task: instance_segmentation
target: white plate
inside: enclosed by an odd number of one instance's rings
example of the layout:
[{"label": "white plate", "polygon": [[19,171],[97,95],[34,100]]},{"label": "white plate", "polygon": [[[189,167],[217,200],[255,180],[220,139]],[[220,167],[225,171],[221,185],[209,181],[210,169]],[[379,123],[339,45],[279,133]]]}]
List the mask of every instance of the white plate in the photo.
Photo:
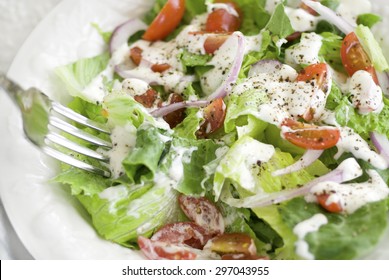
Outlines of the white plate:
[{"label": "white plate", "polygon": [[[138,259],[142,258],[141,254],[101,239],[92,228],[86,214],[76,201],[60,186],[48,184],[47,180],[53,176],[57,169],[57,163],[43,155],[30,144],[23,136],[21,121],[17,110],[6,96],[0,94],[0,194],[9,217],[20,238],[34,258],[39,259]],[[8,75],[24,87],[36,86],[55,99],[60,100],[65,98],[63,92],[54,82],[52,74],[55,67],[71,62],[79,58],[99,54],[102,50],[105,44],[90,23],[95,22],[104,30],[111,30],[119,23],[130,17],[135,17],[145,12],[150,6],[153,0],[65,0],[58,5],[40,24],[29,37],[14,60]],[[389,236],[368,259],[389,259]],[[384,0],[374,0],[376,9],[389,15],[389,4]]]}]

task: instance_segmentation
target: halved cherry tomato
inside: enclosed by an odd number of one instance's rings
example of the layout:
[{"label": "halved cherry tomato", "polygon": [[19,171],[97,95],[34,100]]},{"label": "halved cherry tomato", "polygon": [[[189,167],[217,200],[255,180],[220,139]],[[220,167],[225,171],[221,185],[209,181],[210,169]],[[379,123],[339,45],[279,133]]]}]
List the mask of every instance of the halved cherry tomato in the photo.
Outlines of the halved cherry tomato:
[{"label": "halved cherry tomato", "polygon": [[148,89],[144,94],[140,95],[135,95],[134,97],[135,101],[136,101],[142,104],[144,107],[149,108],[153,107],[154,104],[158,97],[158,92],[153,89]]},{"label": "halved cherry tomato", "polygon": [[335,128],[324,128],[314,125],[301,123],[296,121],[292,119],[288,119],[283,122],[282,126],[286,126],[292,129],[290,131],[282,132],[285,139],[297,146],[305,149],[322,150],[330,148],[336,145],[340,137],[340,133],[339,129]]},{"label": "halved cherry tomato", "polygon": [[342,63],[344,66],[347,73],[351,76],[356,72],[360,70],[365,70],[371,74],[376,84],[378,84],[378,80],[376,72],[367,54],[363,48],[359,40],[354,32],[352,32],[345,36],[341,48],[341,55]]},{"label": "halved cherry tomato", "polygon": [[[165,121],[169,124],[170,128],[174,128],[175,127],[184,120],[185,116],[185,108],[174,111],[168,114],[163,117]],[[171,94],[171,95],[169,99],[170,104],[181,102],[183,101],[183,99],[181,95],[175,93]]]},{"label": "halved cherry tomato", "polygon": [[220,33],[227,33],[237,31],[240,27],[242,14],[240,9],[236,3],[230,0],[219,0],[214,3],[224,3],[230,6],[236,10],[240,17],[233,15],[224,9],[217,9],[210,13],[207,18],[205,29],[205,31],[209,32]]},{"label": "halved cherry tomato", "polygon": [[222,98],[218,98],[213,101],[206,107],[205,107],[203,112],[204,120],[199,129],[196,133],[197,138],[205,138],[209,135],[216,131],[223,126],[224,121],[226,114],[226,106]]},{"label": "halved cherry tomato", "polygon": [[[328,73],[327,72],[327,65],[324,63],[316,63],[318,64],[313,64],[308,66],[300,72],[296,80],[297,81],[301,81],[305,82],[310,83],[314,81],[316,86],[322,90],[323,92],[327,92],[329,86],[327,78]],[[313,108],[309,107],[303,116],[304,120],[309,121],[313,120],[315,112]],[[312,97],[315,98],[315,96]]]},{"label": "halved cherry tomato", "polygon": [[335,202],[328,204],[327,201],[330,195],[325,193],[321,194],[316,196],[317,198],[318,203],[325,209],[330,212],[335,213],[339,213],[343,211],[342,206],[338,203]]},{"label": "halved cherry tomato", "polygon": [[202,197],[187,196],[181,194],[178,199],[180,207],[188,218],[195,223],[205,229],[207,234],[213,235],[220,234],[224,232],[224,221],[223,217],[220,212],[214,204],[206,198]]},{"label": "halved cherry tomato", "polygon": [[161,40],[168,36],[179,24],[184,14],[185,10],[185,0],[168,0],[160,12],[150,25],[146,31],[143,35],[142,39],[149,41],[154,41]]},{"label": "halved cherry tomato", "polygon": [[141,250],[145,255],[148,258],[152,260],[191,260],[196,259],[197,255],[196,253],[185,247],[165,242],[151,240],[145,237],[139,236],[138,239],[138,244]]},{"label": "halved cherry tomato", "polygon": [[313,64],[308,66],[301,71],[297,77],[296,81],[300,81],[309,82],[314,80],[317,86],[323,90],[325,93],[328,89],[328,83],[326,83],[327,69],[327,64],[325,63],[316,63],[318,64]]},{"label": "halved cherry tomato", "polygon": [[257,256],[257,250],[254,241],[251,237],[246,234],[240,233],[224,233],[226,234],[219,235],[215,237],[208,241],[204,248],[205,249],[209,249],[222,255],[225,254],[243,254],[247,256]]},{"label": "halved cherry tomato", "polygon": [[204,48],[206,53],[209,54],[214,54],[214,52],[220,48],[228,38],[230,36],[226,34],[210,34],[206,39],[204,43]]},{"label": "halved cherry tomato", "polygon": [[151,240],[160,241],[169,243],[174,244],[184,244],[197,249],[202,249],[207,242],[212,236],[207,235],[204,229],[198,225],[193,222],[177,222],[175,223],[167,224],[161,228],[152,236]]}]

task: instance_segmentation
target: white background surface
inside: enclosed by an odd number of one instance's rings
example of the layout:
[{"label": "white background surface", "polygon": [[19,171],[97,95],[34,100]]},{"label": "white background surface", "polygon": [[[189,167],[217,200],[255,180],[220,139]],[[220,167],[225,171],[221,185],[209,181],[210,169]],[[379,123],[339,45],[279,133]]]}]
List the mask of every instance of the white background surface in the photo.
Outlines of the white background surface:
[{"label": "white background surface", "polygon": [[[24,41],[38,23],[60,0],[0,0],[0,60],[0,72],[6,72],[8,69],[14,57]],[[21,243],[10,223],[6,215],[0,197],[0,259],[31,259],[31,256]],[[1,157],[5,155],[0,155]]]}]

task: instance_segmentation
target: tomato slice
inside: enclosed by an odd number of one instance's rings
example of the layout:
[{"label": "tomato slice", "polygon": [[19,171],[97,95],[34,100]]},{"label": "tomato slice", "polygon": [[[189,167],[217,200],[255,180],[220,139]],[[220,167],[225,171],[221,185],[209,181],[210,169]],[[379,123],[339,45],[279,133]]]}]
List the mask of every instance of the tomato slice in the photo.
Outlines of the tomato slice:
[{"label": "tomato slice", "polygon": [[292,119],[288,119],[283,122],[282,126],[290,127],[292,130],[283,132],[283,135],[285,139],[297,146],[305,149],[322,150],[330,148],[336,145],[340,137],[340,133],[339,129],[335,128],[324,128],[317,126],[298,122]]},{"label": "tomato slice", "polygon": [[330,212],[335,213],[339,213],[343,211],[342,206],[338,203],[335,202],[331,203],[328,204],[327,201],[330,195],[325,193],[316,195],[318,203],[325,209]]},{"label": "tomato slice", "polygon": [[202,249],[207,242],[212,236],[207,235],[205,230],[201,227],[193,222],[177,222],[175,223],[167,224],[161,228],[152,236],[151,240],[165,242],[173,244],[184,244],[197,249]]},{"label": "tomato slice", "polygon": [[204,197],[200,197],[188,196],[181,194],[178,199],[180,207],[188,218],[199,226],[204,228],[207,234],[212,235],[220,234],[224,232],[224,221],[223,217],[220,212],[217,208],[211,201]]},{"label": "tomato slice", "polygon": [[226,234],[219,235],[215,237],[208,241],[208,242],[204,247],[204,249],[209,249],[222,255],[227,254],[242,254],[246,256],[257,256],[257,250],[254,241],[251,237],[246,234],[240,233],[224,233]]},{"label": "tomato slice", "polygon": [[217,9],[210,13],[207,18],[205,29],[207,32],[220,33],[226,33],[233,32],[239,30],[241,24],[241,20],[242,14],[240,9],[236,3],[230,0],[219,0],[214,3],[224,3],[230,6],[236,10],[239,16],[239,17],[230,13],[224,9]]},{"label": "tomato slice", "polygon": [[346,72],[351,76],[356,72],[360,70],[365,70],[371,74],[376,84],[378,84],[378,80],[376,72],[367,54],[364,50],[359,40],[354,32],[352,32],[345,36],[341,48],[341,55],[342,63],[345,68]]},{"label": "tomato slice", "polygon": [[142,39],[149,41],[154,41],[161,40],[168,36],[179,24],[184,15],[185,9],[185,0],[168,0],[160,12],[150,25],[146,31],[143,35]]},{"label": "tomato slice", "polygon": [[[185,116],[185,108],[184,108],[177,110],[168,114],[163,117],[165,121],[169,124],[170,128],[174,128],[175,127],[184,120]],[[169,99],[170,104],[181,102],[183,101],[183,99],[181,95],[174,93],[172,94],[171,94]]]},{"label": "tomato slice", "polygon": [[205,107],[203,112],[204,120],[196,134],[197,138],[205,138],[216,131],[223,126],[226,114],[226,106],[222,98],[218,98],[213,101],[206,107]]},{"label": "tomato slice", "polygon": [[301,71],[297,77],[296,81],[302,81],[306,82],[315,81],[316,85],[324,91],[325,93],[328,89],[328,83],[326,82],[326,78],[328,74],[327,71],[327,64],[325,63],[316,63],[318,64],[313,64],[308,66]]},{"label": "tomato slice", "polygon": [[139,236],[138,239],[138,244],[141,250],[148,259],[155,260],[192,260],[197,258],[197,254],[189,249],[182,246],[177,245],[159,241],[151,240],[145,237]]},{"label": "tomato slice", "polygon": [[140,95],[135,95],[134,97],[135,101],[139,102],[140,103],[145,107],[147,108],[151,108],[155,105],[154,104],[158,97],[158,92],[153,89],[148,89],[144,94]]},{"label": "tomato slice", "polygon": [[214,54],[214,52],[220,48],[228,38],[230,36],[226,34],[210,34],[206,39],[204,43],[204,48],[206,53],[209,54]]}]

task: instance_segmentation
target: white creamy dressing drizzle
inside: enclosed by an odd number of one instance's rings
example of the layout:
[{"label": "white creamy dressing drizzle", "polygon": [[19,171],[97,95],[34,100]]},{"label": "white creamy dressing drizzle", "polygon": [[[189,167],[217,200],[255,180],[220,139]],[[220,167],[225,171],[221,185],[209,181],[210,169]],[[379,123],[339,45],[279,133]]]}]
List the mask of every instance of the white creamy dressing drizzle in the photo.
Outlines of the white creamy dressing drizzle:
[{"label": "white creamy dressing drizzle", "polygon": [[318,63],[320,62],[319,57],[319,52],[321,48],[322,44],[322,37],[315,33],[302,33],[300,43],[290,48],[286,49],[285,54],[285,58],[286,64],[295,65],[293,66],[300,65],[308,65]]},{"label": "white creamy dressing drizzle", "polygon": [[193,151],[197,150],[197,147],[183,148],[185,147],[178,147],[172,146],[171,148],[174,153],[176,154],[170,168],[168,173],[170,178],[174,180],[174,181],[178,183],[183,177],[184,173],[184,163],[188,164],[191,160],[191,155]]},{"label": "white creamy dressing drizzle", "polygon": [[[239,166],[239,170],[234,170],[232,171],[239,175],[242,188],[243,187],[247,190],[252,192],[261,191],[256,188],[256,183],[255,176],[257,175],[252,173],[253,167],[258,167],[258,162],[268,162],[275,152],[275,149],[273,145],[265,144],[260,142],[256,140],[251,141],[246,141],[236,146],[234,153],[238,155],[244,161]],[[221,165],[220,163],[215,171],[223,174],[222,166],[230,166],[230,160],[236,160],[230,157],[226,157],[222,159]]]},{"label": "white creamy dressing drizzle", "polygon": [[108,156],[110,160],[109,163],[109,167],[113,178],[118,178],[123,174],[124,170],[122,163],[124,159],[128,154],[135,146],[136,142],[136,129],[132,124],[128,124],[124,126],[116,126],[112,129],[111,134],[112,148],[108,151],[101,151]]},{"label": "white creamy dressing drizzle", "polygon": [[328,92],[324,93],[321,89],[318,89],[315,83],[295,82],[298,74],[293,68],[287,65],[282,65],[276,73],[258,73],[248,79],[244,82],[234,87],[232,94],[241,94],[246,91],[252,89],[266,92],[270,101],[260,105],[258,109],[257,117],[267,122],[280,126],[285,118],[303,116],[309,108],[313,108],[315,113],[315,117],[320,116],[324,113]]},{"label": "white creamy dressing drizzle", "polygon": [[109,211],[110,213],[114,213],[116,212],[116,208],[115,207],[117,202],[127,197],[129,192],[128,191],[127,187],[123,185],[119,185],[117,186],[113,186],[106,189],[102,191],[99,195],[100,198],[108,200],[109,206]]},{"label": "white creamy dressing drizzle", "polygon": [[335,156],[335,158],[339,158],[344,152],[348,152],[352,153],[355,158],[364,160],[368,162],[374,166],[374,167],[382,170],[388,168],[388,164],[384,158],[373,150],[371,150],[367,142],[358,134],[354,132],[352,128],[346,127],[340,127],[341,136],[336,146],[338,148],[338,152]]},{"label": "white creamy dressing drizzle", "polygon": [[230,5],[228,5],[224,3],[216,3],[206,2],[207,8],[207,10],[208,14],[209,14],[218,9],[223,9],[227,11],[228,13],[237,17],[239,17],[239,15],[237,11]]},{"label": "white creamy dressing drizzle", "polygon": [[304,239],[307,234],[318,231],[320,227],[328,223],[326,216],[320,213],[316,214],[310,218],[299,223],[294,227],[293,232],[299,238],[295,244],[296,250],[296,254],[305,259],[310,260],[315,259],[313,254],[309,251],[309,247],[308,243]]},{"label": "white creamy dressing drizzle", "polygon": [[358,110],[360,114],[365,114],[373,112],[378,114],[383,108],[383,96],[381,88],[375,83],[370,73],[363,70],[359,70],[353,74],[349,82],[349,90],[351,99],[353,104]]},{"label": "white creamy dressing drizzle", "polygon": [[126,93],[132,96],[145,94],[144,93],[151,88],[148,83],[142,80],[133,78],[128,78],[122,81],[122,90]]},{"label": "white creamy dressing drizzle", "polygon": [[370,0],[344,0],[340,1],[339,5],[336,10],[337,13],[348,22],[350,23],[354,23],[355,25],[357,18],[357,16],[361,14],[370,13],[372,9],[372,6]]},{"label": "white creamy dressing drizzle", "polygon": [[309,13],[305,10],[300,8],[295,9],[286,6],[285,8],[285,12],[288,16],[290,20],[290,22],[293,28],[296,32],[303,32],[315,30],[317,25],[320,20],[322,20],[320,16],[315,16]]},{"label": "white creamy dressing drizzle", "polygon": [[326,202],[328,205],[332,203],[339,203],[344,213],[351,214],[366,204],[382,200],[388,197],[389,193],[389,189],[385,182],[375,170],[366,170],[370,178],[367,182],[359,183],[341,184],[333,182],[322,182],[314,186],[311,190],[309,195],[307,195],[305,199],[309,202],[316,202],[316,195],[325,194],[330,194]]}]

